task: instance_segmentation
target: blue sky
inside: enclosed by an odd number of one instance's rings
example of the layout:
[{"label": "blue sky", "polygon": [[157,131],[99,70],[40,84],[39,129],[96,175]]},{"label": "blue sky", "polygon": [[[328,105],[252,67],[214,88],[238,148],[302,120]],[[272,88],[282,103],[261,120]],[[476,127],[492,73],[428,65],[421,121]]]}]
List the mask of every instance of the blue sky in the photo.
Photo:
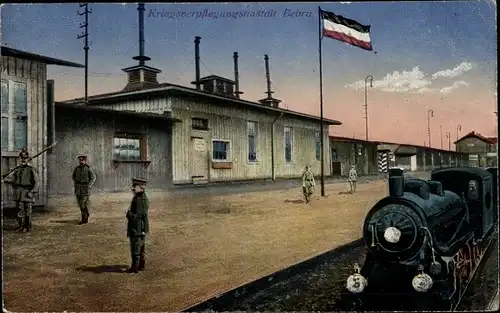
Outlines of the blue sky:
[{"label": "blue sky", "polygon": [[[200,4],[146,4],[145,18],[146,40],[146,54],[152,58],[150,65],[163,70],[159,80],[186,85],[194,79],[194,36],[201,36],[202,75],[215,74],[232,78],[233,74],[232,52],[239,51],[241,87],[245,93],[244,98],[258,99],[264,95],[265,81],[263,55],[269,53],[272,79],[277,96],[287,102],[294,109],[316,114],[317,98],[298,100],[293,91],[299,85],[315,94],[318,88],[318,31],[317,4],[239,4],[222,5]],[[321,3],[321,8],[372,26],[371,37],[375,53],[362,50],[331,39],[323,39],[323,66],[326,97],[336,97],[332,92],[371,74],[378,80],[395,71],[410,71],[415,67],[429,75],[440,70],[451,69],[464,62],[474,64],[474,70],[468,71],[467,86],[480,90],[496,91],[496,49],[495,6],[489,1],[438,2],[423,1],[419,2],[349,3]],[[2,44],[23,50],[83,63],[84,57],[82,40],[75,38],[82,30],[78,26],[84,18],[77,16],[78,3],[52,5],[2,5]],[[125,85],[125,76],[121,74],[121,68],[137,64],[131,58],[139,53],[136,4],[91,4],[89,38],[92,43],[89,54],[90,94],[115,91]],[[277,15],[267,18],[210,19],[149,17],[151,9],[170,11],[201,11],[207,9],[213,12],[275,10]],[[56,79],[58,100],[82,96],[82,70],[51,66],[49,75]],[[313,12],[311,17],[283,17],[282,13],[287,9],[292,11]],[[451,81],[442,83],[439,88],[451,85]]]}]

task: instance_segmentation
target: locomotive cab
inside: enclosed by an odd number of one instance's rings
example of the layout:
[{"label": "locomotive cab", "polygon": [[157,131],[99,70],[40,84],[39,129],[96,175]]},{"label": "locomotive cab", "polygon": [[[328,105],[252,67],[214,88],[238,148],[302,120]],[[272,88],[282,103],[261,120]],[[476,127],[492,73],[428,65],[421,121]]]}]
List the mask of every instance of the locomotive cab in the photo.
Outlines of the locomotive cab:
[{"label": "locomotive cab", "polygon": [[449,168],[436,170],[431,173],[432,180],[441,182],[444,190],[448,190],[462,197],[468,210],[471,230],[473,230],[476,238],[482,239],[489,235],[495,223],[496,212],[496,208],[494,196],[494,187],[493,176],[489,172],[479,168],[470,167],[470,168],[465,167],[463,168]]}]

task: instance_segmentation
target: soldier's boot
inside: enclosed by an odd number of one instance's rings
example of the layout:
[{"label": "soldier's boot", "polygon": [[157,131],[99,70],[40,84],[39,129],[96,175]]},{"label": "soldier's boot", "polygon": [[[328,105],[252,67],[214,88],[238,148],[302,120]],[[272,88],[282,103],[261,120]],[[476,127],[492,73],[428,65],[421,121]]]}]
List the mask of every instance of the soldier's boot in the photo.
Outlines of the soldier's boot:
[{"label": "soldier's boot", "polygon": [[24,231],[29,232],[33,229],[32,228],[31,217],[30,216],[25,218],[23,229],[24,227]]},{"label": "soldier's boot", "polygon": [[84,221],[86,225],[88,223],[90,214],[89,213],[88,208],[85,208],[84,211],[85,217]]},{"label": "soldier's boot", "polygon": [[81,220],[78,224],[78,225],[82,225],[85,224],[85,215],[82,211],[81,216]]},{"label": "soldier's boot", "polygon": [[18,225],[14,230],[14,231],[19,232],[23,231],[24,227],[24,218],[19,218],[17,219],[18,221]]},{"label": "soldier's boot", "polygon": [[145,259],[144,255],[141,255],[141,256],[139,260],[138,266],[138,270],[140,271],[145,269]]},{"label": "soldier's boot", "polygon": [[132,260],[132,263],[130,267],[127,271],[127,273],[137,273],[139,272],[138,268],[139,258],[134,257]]}]

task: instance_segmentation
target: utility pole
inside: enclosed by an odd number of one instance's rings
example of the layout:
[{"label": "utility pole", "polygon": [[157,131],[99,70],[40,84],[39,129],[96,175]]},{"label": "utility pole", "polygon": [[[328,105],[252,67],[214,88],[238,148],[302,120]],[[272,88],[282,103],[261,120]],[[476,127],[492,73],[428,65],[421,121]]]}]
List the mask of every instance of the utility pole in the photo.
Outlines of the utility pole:
[{"label": "utility pole", "polygon": [[85,22],[81,24],[80,23],[80,28],[84,28],[85,30],[82,34],[78,35],[77,34],[77,39],[85,38],[84,39],[84,48],[83,48],[85,52],[85,92],[84,101],[86,106],[88,103],[88,52],[89,48],[88,35],[88,14],[92,13],[92,11],[88,9],[88,3],[84,3],[79,5],[80,8],[84,7],[84,12],[80,13],[78,10],[77,13],[80,16],[85,16]]},{"label": "utility pole", "polygon": [[440,125],[440,136],[441,145],[440,147],[442,151],[443,148],[443,138],[442,129],[442,125]]},{"label": "utility pole", "polygon": [[446,134],[447,139],[448,137],[449,147],[449,151],[451,151],[451,134],[452,133],[448,132]]},{"label": "utility pole", "polygon": [[367,90],[368,80],[370,83],[370,87],[373,87],[372,81],[373,83],[373,77],[372,75],[368,75],[365,79],[365,100],[364,104],[365,114],[365,140],[367,141],[369,140],[368,133],[368,113],[367,94]]},{"label": "utility pole", "polygon": [[430,121],[431,117],[435,116],[434,115],[434,113],[432,109],[429,109],[428,112],[428,135],[429,143],[429,147],[431,147],[431,132]]}]

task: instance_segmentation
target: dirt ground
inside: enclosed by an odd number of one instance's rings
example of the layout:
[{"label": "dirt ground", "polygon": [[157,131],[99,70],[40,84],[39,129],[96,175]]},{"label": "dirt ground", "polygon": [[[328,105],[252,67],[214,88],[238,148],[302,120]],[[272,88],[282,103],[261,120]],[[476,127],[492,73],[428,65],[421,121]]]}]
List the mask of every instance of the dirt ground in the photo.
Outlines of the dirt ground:
[{"label": "dirt ground", "polygon": [[4,306],[10,311],[178,311],[196,303],[334,248],[348,243],[361,237],[361,227],[366,213],[376,201],[387,194],[387,184],[381,180],[358,185],[357,194],[346,194],[347,184],[326,185],[327,198],[321,198],[318,189],[311,204],[303,204],[299,189],[257,192],[222,196],[192,196],[183,198],[157,193],[150,193],[150,232],[146,248],[146,270],[138,274],[127,274],[120,272],[130,265],[125,213],[132,195],[114,194],[93,199],[90,224],[78,227],[79,212],[73,200],[60,201],[51,208],[51,212],[34,218],[34,230],[27,234],[11,232],[15,221],[4,220]]}]

